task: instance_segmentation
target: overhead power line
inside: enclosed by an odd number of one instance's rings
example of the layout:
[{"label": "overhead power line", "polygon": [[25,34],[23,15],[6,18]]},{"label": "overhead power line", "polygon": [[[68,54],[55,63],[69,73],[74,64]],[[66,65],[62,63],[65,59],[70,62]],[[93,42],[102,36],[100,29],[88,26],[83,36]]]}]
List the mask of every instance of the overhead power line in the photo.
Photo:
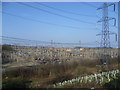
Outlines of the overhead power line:
[{"label": "overhead power line", "polygon": [[96,9],[98,7],[94,5],[86,2],[83,2],[81,3],[87,5]]},{"label": "overhead power line", "polygon": [[47,10],[41,9],[37,7],[36,7],[23,3],[15,2],[17,3],[25,6],[30,7],[34,9],[48,13],[54,15],[65,18],[71,20],[84,23],[95,25],[95,23],[83,21],[75,18],[69,17],[64,15],[51,12]]},{"label": "overhead power line", "polygon": [[34,40],[24,39],[13,37],[4,36],[0,36],[1,37],[3,38],[1,39],[6,39],[10,40],[14,41],[12,40],[17,40],[18,43],[18,41],[21,42],[25,42],[23,41],[29,42],[33,42],[46,43],[52,43],[50,42],[44,41],[40,41]]},{"label": "overhead power line", "polygon": [[95,17],[93,18],[97,17],[93,15],[88,15],[77,13],[76,13],[69,11],[57,8],[51,6],[41,3],[37,2],[37,4],[35,1],[36,4],[50,8],[54,10],[60,11],[66,13],[76,15],[88,17]]},{"label": "overhead power line", "polygon": [[80,29],[78,30],[82,29],[83,30],[88,29],[95,30],[95,28],[82,28],[73,26],[63,25],[52,23],[43,21],[30,18],[26,17],[20,16],[6,12],[1,11],[3,12],[1,13],[12,16],[26,20],[37,22],[46,24],[56,26],[69,28],[76,29]]},{"label": "overhead power line", "polygon": [[[97,7],[98,9],[98,7],[92,4],[86,2],[82,4],[84,4],[87,5],[96,9]],[[110,10],[108,11],[113,12],[117,14],[118,14],[118,12]]]},{"label": "overhead power line", "polygon": [[[39,44],[39,43],[50,44],[52,43],[50,42],[44,41],[40,41],[34,40],[24,39],[13,37],[4,36],[0,36],[3,40],[4,41],[8,40],[6,41],[12,41],[22,43],[20,42],[33,43],[34,42],[35,44],[35,42]],[[58,44],[67,45],[80,45],[80,43],[67,43],[57,42],[53,42],[53,44],[57,44],[60,45]],[[99,45],[95,42],[90,42],[88,43],[82,43],[82,45]]]}]

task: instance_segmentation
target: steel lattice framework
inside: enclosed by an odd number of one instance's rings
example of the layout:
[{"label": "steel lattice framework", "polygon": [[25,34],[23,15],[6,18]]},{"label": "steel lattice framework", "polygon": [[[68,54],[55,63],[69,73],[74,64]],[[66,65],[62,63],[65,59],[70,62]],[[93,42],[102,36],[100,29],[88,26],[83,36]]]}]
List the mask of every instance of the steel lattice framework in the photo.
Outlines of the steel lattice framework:
[{"label": "steel lattice framework", "polygon": [[114,18],[110,18],[108,15],[108,7],[112,5],[114,6],[114,12],[115,10],[115,4],[114,3],[110,4],[108,3],[104,3],[103,6],[97,9],[98,10],[102,9],[103,13],[103,14],[102,18],[98,21],[99,22],[97,23],[102,22],[102,32],[99,34],[96,35],[101,35],[101,40],[100,45],[103,49],[104,47],[102,57],[101,58],[101,62],[100,60],[101,64],[105,65],[103,64],[108,64],[109,62],[108,63],[108,58],[107,53],[110,52],[111,52],[110,47],[111,47],[110,44],[110,36],[111,34],[115,34],[116,36],[116,33],[113,33],[109,31],[109,20],[114,20],[114,27],[116,24],[116,19]]},{"label": "steel lattice framework", "polygon": [[108,15],[108,10],[107,3],[104,3],[103,6],[104,7],[103,10],[103,16],[102,20],[103,18],[102,27],[102,36],[101,43],[101,47],[110,47],[110,42],[109,29],[109,24],[108,20],[109,22]]},{"label": "steel lattice framework", "polygon": [[109,20],[115,19],[114,20],[114,25],[116,25],[116,19],[114,18],[109,18],[108,15],[108,7],[112,5],[114,5],[114,12],[115,10],[115,5],[113,2],[112,4],[104,3],[102,7],[101,7],[96,10],[102,9],[103,10],[103,14],[102,19],[98,21],[99,22],[97,23],[102,22],[102,30],[101,34],[97,34],[97,35],[101,35],[101,45],[99,46],[104,47],[110,47],[110,34],[116,34],[109,31]]}]

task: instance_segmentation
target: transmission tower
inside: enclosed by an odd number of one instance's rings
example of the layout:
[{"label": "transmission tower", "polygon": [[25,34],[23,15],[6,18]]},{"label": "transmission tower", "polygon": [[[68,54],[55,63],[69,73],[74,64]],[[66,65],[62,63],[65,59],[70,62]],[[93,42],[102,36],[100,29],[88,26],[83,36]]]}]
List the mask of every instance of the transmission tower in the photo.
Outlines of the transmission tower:
[{"label": "transmission tower", "polygon": [[103,50],[100,63],[103,65],[107,65],[108,63],[108,55],[112,56],[110,55],[112,54],[108,54],[108,52],[111,52],[110,47],[111,47],[110,42],[110,36],[111,34],[115,34],[116,36],[116,33],[110,32],[109,29],[109,20],[114,20],[114,27],[116,24],[116,19],[114,18],[110,18],[108,15],[108,7],[113,5],[114,7],[114,12],[115,10],[115,4],[114,3],[110,4],[108,3],[104,3],[103,6],[97,9],[98,10],[102,9],[102,14],[103,14],[102,18],[96,23],[100,23],[101,21],[102,25],[102,30],[100,34],[96,34],[99,35],[101,35],[101,39],[100,46],[101,48],[102,46]]},{"label": "transmission tower", "polygon": [[[118,22],[119,20],[118,25],[118,32],[120,35],[120,0],[118,3]],[[118,39],[118,47],[120,51],[120,38],[120,36]],[[120,52],[119,53],[119,58],[120,56]]]}]

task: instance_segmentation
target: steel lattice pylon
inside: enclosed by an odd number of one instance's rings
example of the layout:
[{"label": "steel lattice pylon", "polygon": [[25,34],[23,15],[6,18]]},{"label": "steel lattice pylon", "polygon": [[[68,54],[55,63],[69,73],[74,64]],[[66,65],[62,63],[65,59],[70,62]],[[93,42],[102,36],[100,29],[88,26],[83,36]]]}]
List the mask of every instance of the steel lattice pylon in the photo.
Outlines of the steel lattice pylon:
[{"label": "steel lattice pylon", "polygon": [[102,27],[102,32],[101,43],[101,47],[110,47],[110,42],[109,29],[109,23],[108,14],[108,10],[107,3],[104,3],[103,6],[104,7],[103,10],[103,15],[102,20],[103,18]]},{"label": "steel lattice pylon", "polygon": [[114,18],[109,18],[108,13],[108,7],[112,5],[114,5],[114,12],[115,10],[115,4],[114,3],[110,4],[108,3],[104,3],[102,7],[101,7],[96,10],[102,9],[103,13],[103,15],[101,19],[102,20],[97,21],[99,22],[97,23],[102,22],[102,32],[99,34],[96,35],[101,35],[101,38],[100,47],[104,48],[103,49],[101,55],[101,61],[100,59],[101,64],[104,64],[102,65],[107,64],[108,64],[108,59],[110,56],[108,55],[112,55],[107,53],[111,52],[110,47],[111,47],[110,44],[110,36],[111,34],[115,34],[116,33],[111,33],[109,30],[109,20],[110,20],[114,19],[114,23],[115,21],[114,26],[116,23],[116,19]]}]

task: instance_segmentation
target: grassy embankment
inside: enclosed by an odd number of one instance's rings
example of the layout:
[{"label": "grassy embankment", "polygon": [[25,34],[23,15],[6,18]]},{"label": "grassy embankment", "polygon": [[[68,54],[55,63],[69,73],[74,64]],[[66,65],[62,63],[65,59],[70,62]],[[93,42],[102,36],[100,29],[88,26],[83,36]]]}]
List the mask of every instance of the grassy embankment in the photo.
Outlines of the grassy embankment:
[{"label": "grassy embankment", "polygon": [[[63,82],[61,81],[67,80],[80,76],[82,76],[94,73],[99,72],[97,66],[96,68],[97,61],[95,60],[92,61],[88,60],[82,60],[79,62],[68,63],[54,64],[49,64],[36,66],[28,67],[23,67],[13,68],[4,72],[3,73],[3,87],[7,88],[12,87],[16,87],[31,88],[37,88],[48,87],[49,89],[50,85],[52,85],[58,82]],[[110,63],[109,67],[112,67],[108,69],[113,69],[118,68],[118,66],[117,59],[111,59],[111,65]],[[76,84],[69,86],[64,86],[67,87],[80,87],[79,84],[76,83]],[[87,86],[90,86],[95,85],[93,84],[89,85]],[[96,86],[99,87],[101,86]]]}]

